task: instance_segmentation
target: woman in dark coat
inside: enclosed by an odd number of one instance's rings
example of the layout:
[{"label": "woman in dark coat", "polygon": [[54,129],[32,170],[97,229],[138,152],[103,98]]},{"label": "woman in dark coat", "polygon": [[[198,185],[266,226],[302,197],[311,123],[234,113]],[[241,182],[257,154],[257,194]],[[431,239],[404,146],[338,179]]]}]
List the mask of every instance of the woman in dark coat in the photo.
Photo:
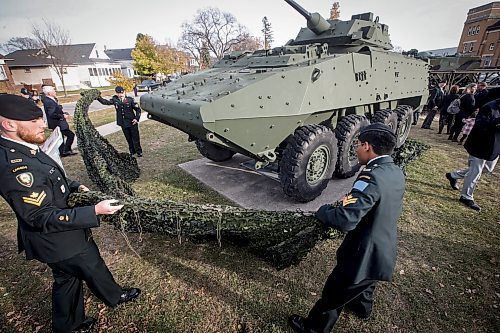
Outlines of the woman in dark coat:
[{"label": "woman in dark coat", "polygon": [[449,106],[453,100],[460,98],[460,95],[458,94],[459,88],[458,84],[451,86],[449,94],[446,95],[443,100],[442,106],[440,110],[439,127],[438,133],[441,134],[444,127],[446,124],[447,128],[446,134],[450,134],[450,129],[453,123],[454,115],[447,112]]},{"label": "woman in dark coat", "polygon": [[465,89],[465,93],[460,98],[460,111],[455,115],[453,127],[452,125],[448,139],[454,142],[458,142],[458,136],[460,135],[463,125],[462,120],[467,118],[471,116],[476,109],[474,96],[477,86],[475,83],[470,83]]}]

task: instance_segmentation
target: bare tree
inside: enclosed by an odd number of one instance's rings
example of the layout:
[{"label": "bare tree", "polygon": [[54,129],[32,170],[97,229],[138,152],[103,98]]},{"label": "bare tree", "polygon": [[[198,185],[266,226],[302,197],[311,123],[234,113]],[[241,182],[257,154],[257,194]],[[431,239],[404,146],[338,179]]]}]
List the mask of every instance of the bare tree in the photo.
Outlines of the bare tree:
[{"label": "bare tree", "polygon": [[40,46],[41,52],[45,54],[50,61],[60,80],[63,86],[65,96],[67,96],[67,92],[66,88],[64,75],[67,70],[67,68],[70,64],[70,49],[67,47],[70,43],[69,33],[58,25],[52,22],[50,22],[44,19],[42,25],[32,24],[32,34],[34,38]]},{"label": "bare tree", "polygon": [[15,51],[18,50],[39,49],[40,45],[36,39],[28,37],[12,37],[6,42],[1,45],[1,48],[6,51],[4,52],[10,53]]},{"label": "bare tree", "polygon": [[203,10],[199,10],[192,22],[182,24],[182,33],[178,45],[191,53],[198,63],[200,63],[200,56],[204,46],[216,57],[220,59],[228,52],[247,39],[248,35],[247,29],[242,25],[238,23],[235,17],[231,13],[223,12],[216,8],[208,8]]}]

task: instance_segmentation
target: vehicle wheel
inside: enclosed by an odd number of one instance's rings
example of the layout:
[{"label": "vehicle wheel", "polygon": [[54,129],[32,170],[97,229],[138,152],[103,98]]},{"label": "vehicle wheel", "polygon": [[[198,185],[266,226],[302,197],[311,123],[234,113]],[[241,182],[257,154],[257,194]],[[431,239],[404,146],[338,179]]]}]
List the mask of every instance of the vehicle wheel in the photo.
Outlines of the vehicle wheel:
[{"label": "vehicle wheel", "polygon": [[197,139],[196,144],[197,148],[202,155],[207,158],[211,160],[216,162],[220,162],[225,161],[231,159],[235,152],[211,143],[205,140]]},{"label": "vehicle wheel", "polygon": [[383,123],[385,124],[392,129],[392,131],[396,134],[398,126],[398,114],[392,110],[388,109],[384,109],[386,110],[382,110],[376,111],[371,121],[371,123]]},{"label": "vehicle wheel", "polygon": [[325,126],[319,125],[308,125],[296,129],[294,135],[288,139],[288,143],[283,151],[282,157],[279,163],[279,177],[284,193],[289,196],[300,202],[308,202],[319,196],[326,187],[333,174],[337,153],[337,147],[335,135],[330,129]]},{"label": "vehicle wheel", "polygon": [[396,134],[397,139],[396,148],[400,148],[405,142],[408,136],[410,131],[413,118],[413,107],[406,105],[399,105],[394,111],[398,117],[398,124]]},{"label": "vehicle wheel", "polygon": [[338,141],[338,155],[336,169],[336,176],[343,178],[347,178],[352,176],[359,170],[360,166],[356,153],[357,145],[357,140],[361,129],[369,124],[368,120],[365,116],[357,115],[348,115],[341,119],[341,121],[336,125],[335,134]]}]

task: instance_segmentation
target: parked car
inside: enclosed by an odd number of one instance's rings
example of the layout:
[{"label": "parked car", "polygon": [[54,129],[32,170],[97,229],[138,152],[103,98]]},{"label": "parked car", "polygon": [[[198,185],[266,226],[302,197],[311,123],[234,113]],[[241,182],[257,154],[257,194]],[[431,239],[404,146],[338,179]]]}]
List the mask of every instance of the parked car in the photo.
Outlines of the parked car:
[{"label": "parked car", "polygon": [[157,82],[154,80],[143,80],[141,84],[137,85],[137,90],[140,91],[149,91],[154,90],[161,86],[161,83]]}]

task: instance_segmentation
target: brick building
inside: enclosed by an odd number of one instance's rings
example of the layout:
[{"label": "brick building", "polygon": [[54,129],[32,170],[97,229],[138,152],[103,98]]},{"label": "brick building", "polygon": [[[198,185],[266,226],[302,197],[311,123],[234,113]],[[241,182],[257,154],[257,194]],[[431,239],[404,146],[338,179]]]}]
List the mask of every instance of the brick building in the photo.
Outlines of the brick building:
[{"label": "brick building", "polygon": [[470,9],[466,19],[458,47],[458,51],[459,55],[477,56],[481,57],[481,67],[500,67],[500,1],[496,1],[491,3]]}]

